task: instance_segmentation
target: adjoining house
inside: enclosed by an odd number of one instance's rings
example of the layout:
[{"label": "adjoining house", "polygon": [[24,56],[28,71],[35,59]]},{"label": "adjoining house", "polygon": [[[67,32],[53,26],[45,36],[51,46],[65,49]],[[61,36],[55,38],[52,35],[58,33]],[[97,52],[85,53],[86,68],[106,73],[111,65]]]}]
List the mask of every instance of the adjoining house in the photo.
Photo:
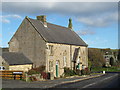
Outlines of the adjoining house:
[{"label": "adjoining house", "polygon": [[71,69],[77,69],[81,70],[84,68],[88,67],[88,50],[87,46],[88,46],[73,30],[72,24],[72,20],[70,18],[68,27],[65,27],[49,23],[46,20],[46,16],[42,15],[44,16],[37,16],[37,19],[32,19],[28,17],[25,17],[25,18],[20,26],[9,42],[9,51],[12,52],[18,52],[22,53],[33,62],[33,68],[38,67],[42,65],[46,66],[46,67],[45,71],[53,73],[54,77],[60,77],[64,72],[64,68],[67,67]]},{"label": "adjoining house", "polygon": [[33,65],[32,61],[29,60],[24,54],[16,52],[6,52],[2,53],[2,57],[1,55],[0,57],[2,65],[3,67],[4,65],[5,70],[18,70],[27,71],[32,68],[32,63]]}]

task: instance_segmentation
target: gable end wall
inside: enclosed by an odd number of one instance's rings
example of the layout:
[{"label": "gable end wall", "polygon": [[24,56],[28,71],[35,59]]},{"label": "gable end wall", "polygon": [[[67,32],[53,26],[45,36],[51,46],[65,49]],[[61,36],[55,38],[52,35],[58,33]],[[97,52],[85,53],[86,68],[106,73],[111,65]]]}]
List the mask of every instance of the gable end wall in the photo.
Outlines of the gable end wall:
[{"label": "gable end wall", "polygon": [[9,51],[12,52],[21,52],[26,56],[34,63],[33,66],[36,67],[40,66],[41,65],[45,65],[46,62],[45,57],[46,42],[43,39],[33,27],[29,21],[25,18],[20,26],[12,38],[9,43]]}]

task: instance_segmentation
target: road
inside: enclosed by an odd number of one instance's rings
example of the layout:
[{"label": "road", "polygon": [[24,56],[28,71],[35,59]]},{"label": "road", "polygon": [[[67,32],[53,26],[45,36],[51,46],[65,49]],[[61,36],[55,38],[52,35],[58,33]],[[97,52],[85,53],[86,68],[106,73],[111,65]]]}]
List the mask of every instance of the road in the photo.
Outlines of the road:
[{"label": "road", "polygon": [[66,84],[59,85],[52,88],[82,88],[80,89],[87,88],[120,88],[120,73],[108,73],[105,75],[100,77],[94,78],[87,80],[85,80],[77,82]]},{"label": "road", "polygon": [[[107,73],[109,74],[102,75],[102,76],[90,79],[89,79],[84,80],[84,78],[85,77],[79,77],[69,78],[63,79],[65,78],[54,80],[43,81],[27,82],[19,80],[11,80],[7,79],[9,80],[5,79],[5,81],[3,78],[2,83],[2,88],[4,88],[6,90],[5,88],[9,88],[8,89],[12,88],[12,90],[13,90],[14,87],[14,90],[16,90],[18,88],[24,89],[28,88],[28,89],[32,88],[31,89],[35,88],[38,89],[44,89],[48,88],[47,89],[51,87],[56,89],[57,88],[75,88],[79,89],[88,88],[120,88],[120,73]],[[70,83],[62,84],[62,82],[75,81],[73,80],[77,80],[79,82]],[[83,80],[81,80],[82,78]]]}]

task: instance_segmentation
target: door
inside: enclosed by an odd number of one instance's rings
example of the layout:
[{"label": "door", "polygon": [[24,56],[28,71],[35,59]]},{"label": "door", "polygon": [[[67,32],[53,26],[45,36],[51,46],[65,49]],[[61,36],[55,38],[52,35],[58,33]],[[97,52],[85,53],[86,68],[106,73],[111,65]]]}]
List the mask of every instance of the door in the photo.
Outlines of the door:
[{"label": "door", "polygon": [[59,66],[58,61],[56,61],[56,77],[58,77],[59,72],[58,74],[59,70],[57,69],[59,68],[58,64]]}]

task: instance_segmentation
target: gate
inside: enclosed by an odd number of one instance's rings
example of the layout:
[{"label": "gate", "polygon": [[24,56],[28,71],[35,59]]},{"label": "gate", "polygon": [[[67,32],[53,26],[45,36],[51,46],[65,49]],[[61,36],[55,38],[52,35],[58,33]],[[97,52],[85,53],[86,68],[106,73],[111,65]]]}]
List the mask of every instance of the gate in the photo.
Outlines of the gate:
[{"label": "gate", "polygon": [[0,71],[0,78],[5,79],[15,79],[13,80],[18,79],[24,79],[25,77],[25,75],[23,71],[15,71],[11,70],[13,71],[7,70],[2,70],[4,71]]}]

